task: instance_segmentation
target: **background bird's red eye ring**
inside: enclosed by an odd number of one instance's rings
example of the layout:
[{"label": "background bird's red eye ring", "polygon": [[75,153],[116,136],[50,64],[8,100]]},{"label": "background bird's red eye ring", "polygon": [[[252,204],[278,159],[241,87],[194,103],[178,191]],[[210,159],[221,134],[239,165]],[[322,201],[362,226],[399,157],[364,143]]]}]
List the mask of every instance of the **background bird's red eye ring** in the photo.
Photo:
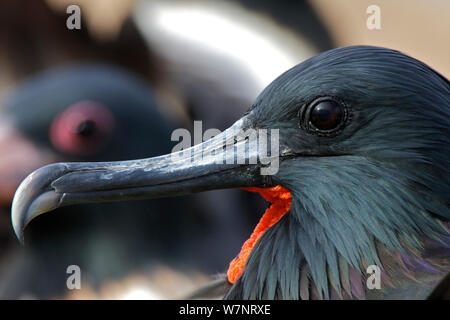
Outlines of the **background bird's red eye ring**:
[{"label": "background bird's red eye ring", "polygon": [[78,156],[89,156],[101,152],[109,141],[114,129],[114,117],[111,111],[102,104],[90,101],[81,101],[69,107],[57,116],[55,118],[50,128],[50,139],[54,147],[62,153]]}]

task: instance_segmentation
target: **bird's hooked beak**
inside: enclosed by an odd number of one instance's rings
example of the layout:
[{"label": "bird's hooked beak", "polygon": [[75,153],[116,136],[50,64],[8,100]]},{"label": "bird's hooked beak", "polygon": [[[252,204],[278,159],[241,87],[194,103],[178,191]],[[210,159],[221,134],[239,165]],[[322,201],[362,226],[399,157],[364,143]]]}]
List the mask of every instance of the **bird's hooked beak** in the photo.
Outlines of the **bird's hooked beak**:
[{"label": "bird's hooked beak", "polygon": [[31,174],[21,183],[14,197],[12,209],[12,219],[13,227],[18,238],[23,242],[23,233],[27,224],[37,216],[63,206],[85,203],[120,201],[146,199],[182,195],[216,189],[250,187],[273,187],[271,175],[261,174],[261,170],[277,155],[261,154],[258,142],[254,143],[258,136],[252,135],[242,138],[241,133],[250,127],[248,119],[243,117],[228,129],[211,139],[187,149],[158,157],[131,161],[78,163],[57,163],[40,168]]}]

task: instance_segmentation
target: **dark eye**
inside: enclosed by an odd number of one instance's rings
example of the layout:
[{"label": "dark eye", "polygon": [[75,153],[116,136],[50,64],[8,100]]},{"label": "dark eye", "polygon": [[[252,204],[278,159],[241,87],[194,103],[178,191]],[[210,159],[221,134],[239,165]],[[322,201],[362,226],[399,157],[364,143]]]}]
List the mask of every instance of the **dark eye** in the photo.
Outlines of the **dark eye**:
[{"label": "dark eye", "polygon": [[114,117],[110,110],[101,104],[90,101],[81,101],[69,107],[57,116],[54,120],[50,128],[50,139],[55,148],[64,153],[77,156],[88,156],[101,152],[110,139],[114,128]]},{"label": "dark eye", "polygon": [[301,126],[304,129],[314,133],[325,135],[337,132],[344,125],[346,118],[346,110],[344,105],[340,102],[328,97],[321,97],[306,105],[300,110]]},{"label": "dark eye", "polygon": [[76,132],[79,136],[84,137],[91,137],[95,135],[98,131],[99,130],[96,122],[92,120],[87,119],[79,123],[79,125],[77,127]]},{"label": "dark eye", "polygon": [[320,130],[330,130],[336,128],[341,122],[344,116],[344,111],[340,104],[335,101],[331,100],[327,100],[320,102],[313,107],[310,114],[310,120],[311,124],[315,127]]}]

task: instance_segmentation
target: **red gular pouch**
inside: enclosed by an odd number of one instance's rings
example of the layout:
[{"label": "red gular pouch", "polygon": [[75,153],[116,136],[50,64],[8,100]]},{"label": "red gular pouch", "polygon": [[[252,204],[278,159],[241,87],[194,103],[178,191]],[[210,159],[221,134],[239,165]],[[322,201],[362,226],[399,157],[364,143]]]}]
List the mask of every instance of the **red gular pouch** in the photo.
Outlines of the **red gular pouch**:
[{"label": "red gular pouch", "polygon": [[261,188],[257,187],[245,188],[242,189],[252,192],[258,192],[266,200],[272,204],[265,212],[256,226],[249,239],[244,243],[238,256],[230,262],[229,268],[227,272],[228,279],[230,283],[234,283],[242,274],[245,269],[247,259],[254,247],[265,231],[272,227],[276,223],[284,216],[284,214],[290,210],[292,197],[290,191],[280,185],[270,188]]}]

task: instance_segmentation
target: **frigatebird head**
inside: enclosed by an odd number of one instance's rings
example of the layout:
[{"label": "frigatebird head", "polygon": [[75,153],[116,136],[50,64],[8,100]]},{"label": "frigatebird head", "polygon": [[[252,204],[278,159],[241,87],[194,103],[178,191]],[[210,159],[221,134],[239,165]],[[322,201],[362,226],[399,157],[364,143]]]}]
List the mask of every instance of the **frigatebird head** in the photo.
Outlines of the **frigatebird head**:
[{"label": "frigatebird head", "polygon": [[[57,163],[37,170],[24,180],[15,195],[12,211],[13,226],[19,239],[23,239],[23,231],[28,222],[38,215],[62,206],[91,202],[102,202],[172,196],[223,188],[262,188],[255,190],[280,192],[279,185],[290,191],[290,197],[279,197],[277,201],[283,212],[259,233],[238,271],[234,270],[228,278],[235,284],[228,293],[229,298],[295,298],[364,297],[363,281],[367,265],[378,265],[382,271],[384,283],[396,287],[401,276],[420,269],[425,273],[436,273],[449,269],[448,254],[449,237],[446,223],[450,218],[449,201],[449,150],[450,98],[449,81],[422,63],[397,51],[376,47],[356,46],[335,49],[318,55],[294,67],[275,80],[262,92],[248,112],[226,131],[194,147],[164,156],[133,161],[86,163]],[[423,253],[428,243],[433,243],[435,251],[446,252],[446,256],[437,263],[427,260]],[[437,250],[436,243],[447,249]],[[261,141],[268,140],[266,149]]]}]

